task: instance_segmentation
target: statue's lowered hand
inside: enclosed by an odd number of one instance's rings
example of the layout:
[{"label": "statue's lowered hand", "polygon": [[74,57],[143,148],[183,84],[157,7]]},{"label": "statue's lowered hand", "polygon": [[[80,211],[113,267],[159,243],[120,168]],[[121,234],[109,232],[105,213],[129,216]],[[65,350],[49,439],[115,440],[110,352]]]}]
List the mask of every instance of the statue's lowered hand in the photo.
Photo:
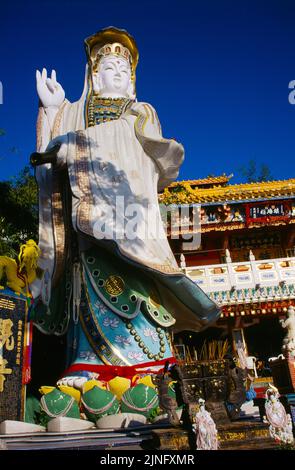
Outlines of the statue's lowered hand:
[{"label": "statue's lowered hand", "polygon": [[36,71],[36,76],[37,92],[40,99],[42,103],[45,108],[54,108],[58,109],[64,101],[65,97],[65,93],[61,85],[57,82],[56,78],[56,74],[55,70],[52,70],[50,79],[47,75],[47,71],[44,67],[41,74],[39,70]]}]

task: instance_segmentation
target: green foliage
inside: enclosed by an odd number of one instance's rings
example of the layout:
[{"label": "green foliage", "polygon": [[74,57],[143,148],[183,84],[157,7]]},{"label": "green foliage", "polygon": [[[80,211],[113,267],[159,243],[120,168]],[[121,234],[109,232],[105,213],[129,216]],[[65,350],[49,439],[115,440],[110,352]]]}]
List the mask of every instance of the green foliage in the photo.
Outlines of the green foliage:
[{"label": "green foliage", "polygon": [[35,423],[41,426],[47,427],[48,423],[50,420],[50,418],[42,408],[40,411],[41,412],[36,413],[36,416]]},{"label": "green foliage", "polygon": [[28,395],[26,399],[25,406],[25,422],[34,424],[38,424],[40,421],[41,409],[39,400],[34,396],[32,395]]},{"label": "green foliage", "polygon": [[284,443],[283,442],[279,443],[278,451],[279,450],[286,450],[290,451],[290,450],[294,451],[295,449],[295,443]]},{"label": "green foliage", "polygon": [[152,423],[154,419],[162,414],[163,414],[163,413],[162,409],[158,406],[159,407],[154,408],[150,414],[149,417],[149,419]]},{"label": "green foliage", "polygon": [[14,248],[16,245],[18,241],[18,237],[13,233],[13,229],[11,225],[12,224],[7,223],[4,217],[0,217],[0,255],[5,255],[10,257],[15,258],[17,254],[17,252]]},{"label": "green foliage", "polygon": [[247,183],[258,182],[263,182],[273,180],[269,166],[265,164],[263,164],[258,168],[255,160],[250,160],[247,166],[245,166],[241,167],[239,171],[244,178],[245,178]]},{"label": "green foliage", "polygon": [[11,185],[13,191],[12,198],[15,203],[23,208],[29,209],[34,217],[37,213],[37,185],[34,177],[31,171],[30,167],[26,166],[19,174],[19,175],[13,178]]},{"label": "green foliage", "polygon": [[38,193],[36,181],[29,167],[25,167],[18,176],[9,181],[0,182],[0,255],[5,255],[15,257],[19,250],[19,245],[31,238],[37,240],[38,234],[38,208],[37,203]]}]

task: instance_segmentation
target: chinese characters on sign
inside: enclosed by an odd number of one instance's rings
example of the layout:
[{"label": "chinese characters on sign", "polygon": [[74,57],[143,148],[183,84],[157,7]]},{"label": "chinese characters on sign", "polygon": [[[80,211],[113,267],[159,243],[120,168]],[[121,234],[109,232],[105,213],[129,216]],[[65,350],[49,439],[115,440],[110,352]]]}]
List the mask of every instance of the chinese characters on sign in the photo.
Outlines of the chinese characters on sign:
[{"label": "chinese characters on sign", "polygon": [[4,353],[4,349],[11,351],[14,349],[14,339],[12,331],[13,322],[9,319],[4,319],[0,318],[0,392],[3,392],[4,388],[5,374],[12,374],[12,369],[7,366],[8,361],[3,357]]},{"label": "chinese characters on sign", "polygon": [[16,363],[18,365],[20,365],[21,361],[22,340],[22,336],[23,332],[22,331],[22,327],[23,323],[22,320],[19,320],[18,323],[17,341],[17,346]]},{"label": "chinese characters on sign", "polygon": [[283,204],[281,203],[271,203],[273,204],[260,205],[256,205],[250,206],[250,217],[253,219],[258,219],[266,217],[284,216],[285,214],[285,209]]},{"label": "chinese characters on sign", "polygon": [[23,377],[25,339],[26,335],[27,313],[27,303],[26,299],[15,295],[7,295],[1,292],[0,299],[0,422],[7,419],[14,420],[22,420],[24,416],[24,409],[25,389]]}]

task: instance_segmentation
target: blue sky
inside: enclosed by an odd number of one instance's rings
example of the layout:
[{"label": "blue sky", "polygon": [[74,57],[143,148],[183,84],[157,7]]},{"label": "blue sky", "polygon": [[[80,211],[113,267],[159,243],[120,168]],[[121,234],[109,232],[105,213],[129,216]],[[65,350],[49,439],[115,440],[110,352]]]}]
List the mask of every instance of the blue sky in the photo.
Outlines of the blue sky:
[{"label": "blue sky", "polygon": [[78,0],[10,1],[2,0],[0,10],[0,80],[3,86],[4,101],[0,108],[0,128],[5,128],[6,134],[0,137],[0,180],[6,179],[15,174],[28,163],[30,153],[35,150],[35,125],[38,103],[35,87],[35,68],[56,68],[58,81],[62,84],[70,101],[78,99],[82,91],[85,62],[83,39],[98,30],[111,25],[127,29],[136,39],[141,57],[137,72],[137,100],[151,103],[157,110],[165,137],[173,137],[184,144],[186,156],[179,179],[193,179],[211,174],[234,173],[236,181],[240,181],[239,168],[253,158],[258,164],[267,163],[276,179],[293,177],[295,114],[295,106],[288,102],[288,83],[295,78],[295,3],[287,0],[202,0],[156,0],[126,1],[120,0]]}]

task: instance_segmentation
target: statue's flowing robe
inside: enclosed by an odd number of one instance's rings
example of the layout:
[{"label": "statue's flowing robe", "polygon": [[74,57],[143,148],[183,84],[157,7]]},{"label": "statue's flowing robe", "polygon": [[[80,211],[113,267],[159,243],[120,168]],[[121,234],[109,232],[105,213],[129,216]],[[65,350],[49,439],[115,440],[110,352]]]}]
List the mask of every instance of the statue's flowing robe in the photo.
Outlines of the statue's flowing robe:
[{"label": "statue's flowing robe", "polygon": [[[80,252],[96,245],[106,252],[110,250],[131,273],[133,268],[143,272],[156,284],[162,306],[175,318],[174,331],[190,330],[199,331],[218,319],[219,309],[198,286],[179,269],[169,245],[163,228],[158,201],[158,191],[166,186],[177,177],[180,164],[183,160],[183,148],[177,141],[164,139],[155,110],[146,103],[133,103],[119,119],[86,128],[84,114],[87,91],[85,89],[81,99],[73,104],[65,101],[57,115],[51,132],[45,109],[40,108],[37,126],[38,151],[43,151],[57,140],[62,143],[55,166],[44,164],[37,168],[36,175],[40,190],[39,202],[40,215],[39,245],[42,251],[40,266],[44,271],[43,281],[36,281],[32,288],[34,297],[46,306],[50,305],[51,289],[59,286],[67,264],[67,253],[70,224],[78,235]],[[67,219],[63,206],[67,197],[64,193],[66,185],[71,187],[70,215],[72,220]],[[135,237],[130,238],[121,232],[128,225],[131,230],[136,219]],[[65,323],[52,333],[64,333]],[[108,240],[102,239],[105,230]]]}]

